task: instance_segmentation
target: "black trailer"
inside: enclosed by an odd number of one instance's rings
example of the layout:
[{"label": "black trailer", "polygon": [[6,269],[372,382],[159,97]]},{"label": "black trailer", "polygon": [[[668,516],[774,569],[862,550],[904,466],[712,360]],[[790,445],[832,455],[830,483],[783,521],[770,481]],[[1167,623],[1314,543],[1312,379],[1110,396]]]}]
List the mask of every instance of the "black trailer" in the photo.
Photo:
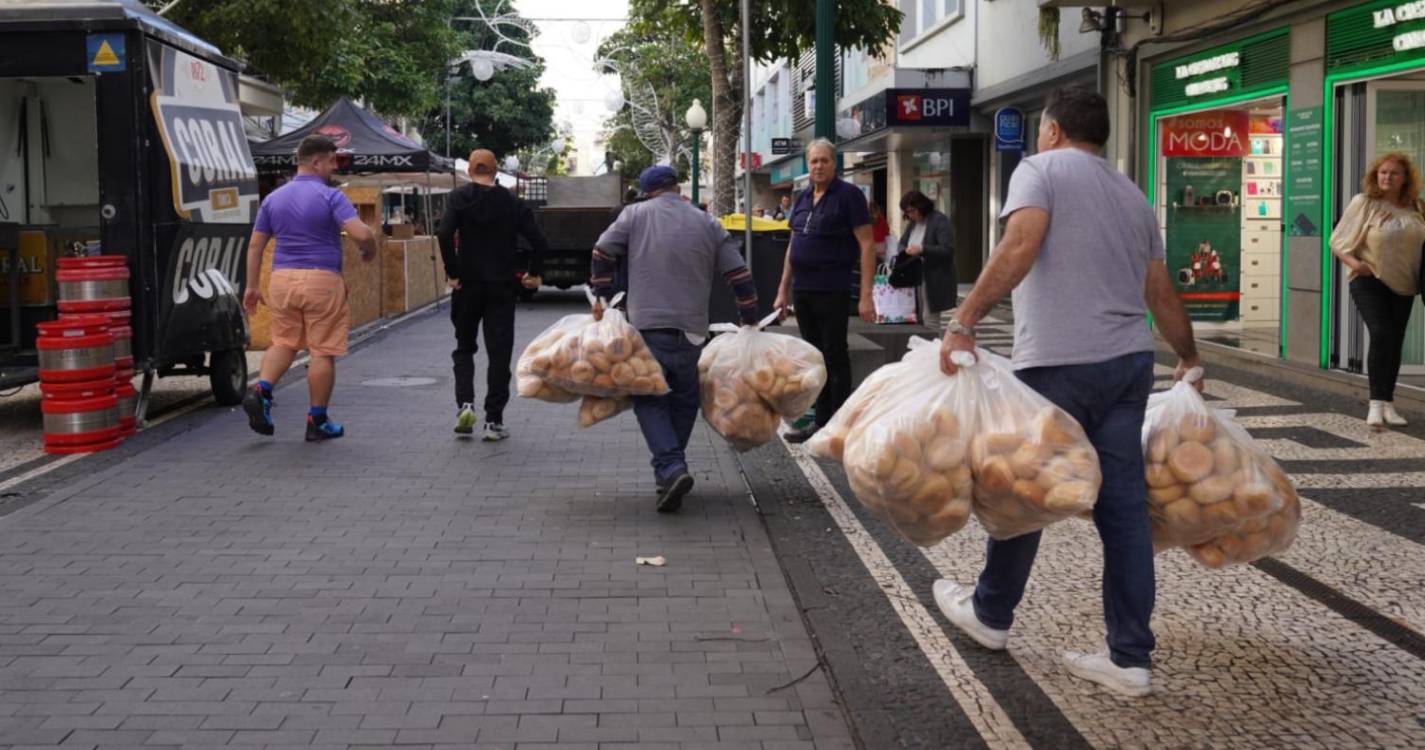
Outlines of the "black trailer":
[{"label": "black trailer", "polygon": [[127,256],[130,275],[134,356],[144,375],[139,410],[141,416],[155,375],[208,375],[218,403],[238,404],[245,388],[248,329],[240,303],[245,273],[245,251],[258,203],[257,172],[244,135],[238,100],[238,63],[223,56],[218,49],[152,12],[136,0],[0,0],[0,219],[19,226],[1,234],[41,235],[26,251],[0,249],[8,284],[0,285],[0,389],[35,380],[35,322],[56,318],[55,269],[58,256],[93,251]]}]

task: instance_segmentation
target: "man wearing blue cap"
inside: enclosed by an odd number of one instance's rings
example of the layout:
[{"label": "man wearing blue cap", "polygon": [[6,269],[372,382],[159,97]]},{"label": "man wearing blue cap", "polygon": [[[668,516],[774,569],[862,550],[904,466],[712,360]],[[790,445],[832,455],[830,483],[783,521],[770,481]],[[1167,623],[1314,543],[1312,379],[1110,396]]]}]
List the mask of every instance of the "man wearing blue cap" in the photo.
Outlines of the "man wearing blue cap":
[{"label": "man wearing blue cap", "polygon": [[[658,512],[676,511],[693,484],[684,455],[700,407],[697,363],[708,329],[709,296],[718,275],[733,289],[742,322],[756,323],[758,301],[755,286],[737,243],[716,219],[681,198],[676,172],[670,167],[659,165],[644,170],[638,182],[646,200],[626,206],[612,225],[600,237],[592,254],[591,286],[602,299],[610,296],[619,258],[627,258],[628,316],[662,366],[671,392],[664,396],[634,398],[634,410],[651,453],[658,491]],[[594,316],[601,317],[602,309],[596,306]]]}]

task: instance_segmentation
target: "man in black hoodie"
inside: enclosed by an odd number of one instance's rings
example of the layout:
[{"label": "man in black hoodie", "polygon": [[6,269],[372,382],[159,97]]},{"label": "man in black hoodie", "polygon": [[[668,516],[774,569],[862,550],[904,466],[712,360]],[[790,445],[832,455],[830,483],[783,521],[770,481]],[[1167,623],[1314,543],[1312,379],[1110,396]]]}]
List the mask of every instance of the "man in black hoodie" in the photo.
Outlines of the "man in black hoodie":
[{"label": "man in black hoodie", "polygon": [[437,234],[452,296],[451,315],[458,344],[452,354],[458,412],[455,433],[471,435],[477,418],[473,409],[476,338],[482,324],[489,365],[485,406],[486,424],[481,438],[486,441],[504,440],[509,434],[503,423],[503,411],[509,400],[510,364],[514,340],[516,291],[516,234],[524,237],[532,246],[524,286],[537,289],[547,242],[534,221],[533,212],[514,195],[496,182],[497,165],[493,152],[481,149],[470,153],[469,174],[474,182],[451,191]]}]

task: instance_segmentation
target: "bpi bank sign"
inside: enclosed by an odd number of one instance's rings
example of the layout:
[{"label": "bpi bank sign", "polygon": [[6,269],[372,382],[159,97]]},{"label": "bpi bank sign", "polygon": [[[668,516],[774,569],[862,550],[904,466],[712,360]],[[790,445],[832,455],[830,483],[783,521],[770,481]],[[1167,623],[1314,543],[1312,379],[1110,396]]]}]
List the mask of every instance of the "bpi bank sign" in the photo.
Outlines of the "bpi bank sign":
[{"label": "bpi bank sign", "polygon": [[888,112],[887,120],[889,125],[956,126],[968,126],[970,111],[970,91],[966,89],[891,89],[887,95]]}]

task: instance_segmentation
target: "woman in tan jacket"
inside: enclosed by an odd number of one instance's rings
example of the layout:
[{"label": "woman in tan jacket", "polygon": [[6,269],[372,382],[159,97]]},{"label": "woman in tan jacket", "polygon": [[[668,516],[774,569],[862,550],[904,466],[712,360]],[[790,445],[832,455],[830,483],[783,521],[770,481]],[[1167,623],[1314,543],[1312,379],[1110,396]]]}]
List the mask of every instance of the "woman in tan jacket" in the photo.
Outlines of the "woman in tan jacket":
[{"label": "woman in tan jacket", "polygon": [[1375,158],[1362,180],[1362,192],[1353,198],[1331,235],[1330,246],[1334,255],[1349,269],[1349,285],[1352,298],[1370,333],[1367,361],[1370,390],[1370,404],[1367,423],[1373,427],[1407,424],[1393,407],[1393,397],[1402,358],[1405,334],[1416,294],[1420,293],[1422,245],[1425,241],[1425,222],[1419,200],[1422,185],[1420,172],[1405,154],[1388,152]]}]

